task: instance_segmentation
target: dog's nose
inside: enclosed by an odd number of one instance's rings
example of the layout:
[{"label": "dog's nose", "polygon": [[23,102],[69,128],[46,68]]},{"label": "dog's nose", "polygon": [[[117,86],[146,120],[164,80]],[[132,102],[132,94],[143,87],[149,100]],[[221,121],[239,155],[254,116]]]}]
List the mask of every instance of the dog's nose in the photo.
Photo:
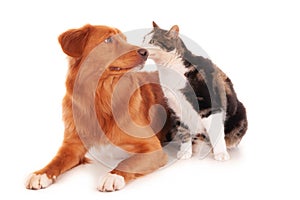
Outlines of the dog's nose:
[{"label": "dog's nose", "polygon": [[136,51],[141,55],[139,56],[141,56],[146,60],[149,54],[147,50],[142,48]]}]

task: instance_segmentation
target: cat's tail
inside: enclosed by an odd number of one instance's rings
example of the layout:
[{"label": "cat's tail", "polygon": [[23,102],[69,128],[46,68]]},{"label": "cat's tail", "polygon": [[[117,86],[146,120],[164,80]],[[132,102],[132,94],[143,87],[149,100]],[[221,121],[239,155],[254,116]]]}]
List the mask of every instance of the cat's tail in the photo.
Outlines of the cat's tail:
[{"label": "cat's tail", "polygon": [[238,101],[236,113],[227,117],[229,118],[225,121],[225,139],[227,148],[232,148],[237,147],[241,140],[245,134],[248,128],[248,123],[247,119],[246,110],[244,106],[241,102]]}]

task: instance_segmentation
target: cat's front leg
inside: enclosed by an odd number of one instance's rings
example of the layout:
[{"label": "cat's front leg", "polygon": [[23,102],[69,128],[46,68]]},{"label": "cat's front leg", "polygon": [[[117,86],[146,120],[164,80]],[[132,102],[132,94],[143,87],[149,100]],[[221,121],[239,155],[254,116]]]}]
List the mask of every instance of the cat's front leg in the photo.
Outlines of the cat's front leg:
[{"label": "cat's front leg", "polygon": [[230,156],[228,152],[227,153],[226,145],[224,137],[224,133],[223,136],[220,134],[220,138],[219,139],[213,147],[214,159],[220,161],[226,161],[230,159]]},{"label": "cat's front leg", "polygon": [[192,156],[192,143],[190,140],[189,142],[183,143],[181,144],[180,149],[177,154],[177,158],[182,160],[191,158]]},{"label": "cat's front leg", "polygon": [[224,126],[224,114],[225,113],[222,112],[214,114],[211,115],[207,118],[203,119],[204,125],[207,131],[211,144],[213,149],[214,159],[220,161],[225,161],[230,159],[230,156],[227,150],[225,139]]},{"label": "cat's front leg", "polygon": [[192,157],[192,138],[190,132],[190,131],[187,126],[186,128],[184,125],[179,125],[181,126],[177,127],[177,133],[176,137],[177,137],[180,143],[180,148],[178,152],[177,153],[177,158],[180,159],[188,159]]}]

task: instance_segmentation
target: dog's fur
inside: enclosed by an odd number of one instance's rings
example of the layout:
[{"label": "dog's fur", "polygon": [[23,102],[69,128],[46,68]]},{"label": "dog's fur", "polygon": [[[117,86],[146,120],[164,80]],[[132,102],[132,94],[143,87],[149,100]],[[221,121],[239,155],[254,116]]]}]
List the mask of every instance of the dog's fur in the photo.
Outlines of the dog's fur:
[{"label": "dog's fur", "polygon": [[[99,191],[114,191],[122,188],[129,181],[154,171],[167,163],[167,156],[162,150],[161,141],[165,135],[169,123],[168,120],[159,132],[151,128],[164,121],[160,117],[159,110],[148,110],[152,105],[157,104],[167,107],[159,83],[158,74],[144,72],[126,73],[143,65],[148,55],[147,50],[128,44],[124,35],[117,29],[105,26],[98,26],[86,25],[81,28],[68,30],[59,36],[59,41],[63,50],[71,58],[66,80],[66,94],[63,100],[63,120],[65,125],[64,138],[62,145],[55,156],[48,165],[30,175],[26,183],[27,189],[42,189],[52,184],[59,175],[78,165],[89,162],[85,155],[90,148],[109,145],[117,147],[123,151],[128,152],[128,156],[122,161],[109,173],[100,180],[98,187]],[[130,132],[123,130],[122,125],[126,126],[129,121],[138,125],[129,127]],[[127,81],[118,86],[118,81],[125,77]],[[127,93],[133,88],[137,88],[129,98]],[[128,100],[128,105],[124,106],[124,98]],[[118,93],[113,93],[116,87],[119,87]],[[118,115],[118,119],[114,118],[115,111]],[[143,129],[138,126],[149,127]],[[138,84],[149,83],[141,86]]]}]

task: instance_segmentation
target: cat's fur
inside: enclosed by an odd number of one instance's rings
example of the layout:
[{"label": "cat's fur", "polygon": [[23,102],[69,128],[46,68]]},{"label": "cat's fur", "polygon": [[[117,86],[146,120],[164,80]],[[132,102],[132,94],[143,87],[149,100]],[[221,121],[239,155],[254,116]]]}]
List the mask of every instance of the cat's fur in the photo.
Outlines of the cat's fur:
[{"label": "cat's fur", "polygon": [[174,115],[178,122],[176,127],[173,131],[182,142],[180,150],[177,157],[186,159],[192,156],[192,143],[196,144],[200,139],[210,143],[213,149],[214,156],[216,160],[228,160],[230,157],[226,148],[232,148],[237,146],[246,132],[248,125],[245,107],[238,99],[233,87],[231,80],[210,60],[201,56],[194,55],[191,51],[188,50],[179,36],[179,29],[177,25],[173,26],[169,31],[160,29],[157,24],[153,21],[153,30],[145,36],[144,41],[150,53],[149,58],[153,59],[158,66],[159,75],[165,96],[167,97],[169,106],[175,111]]}]

